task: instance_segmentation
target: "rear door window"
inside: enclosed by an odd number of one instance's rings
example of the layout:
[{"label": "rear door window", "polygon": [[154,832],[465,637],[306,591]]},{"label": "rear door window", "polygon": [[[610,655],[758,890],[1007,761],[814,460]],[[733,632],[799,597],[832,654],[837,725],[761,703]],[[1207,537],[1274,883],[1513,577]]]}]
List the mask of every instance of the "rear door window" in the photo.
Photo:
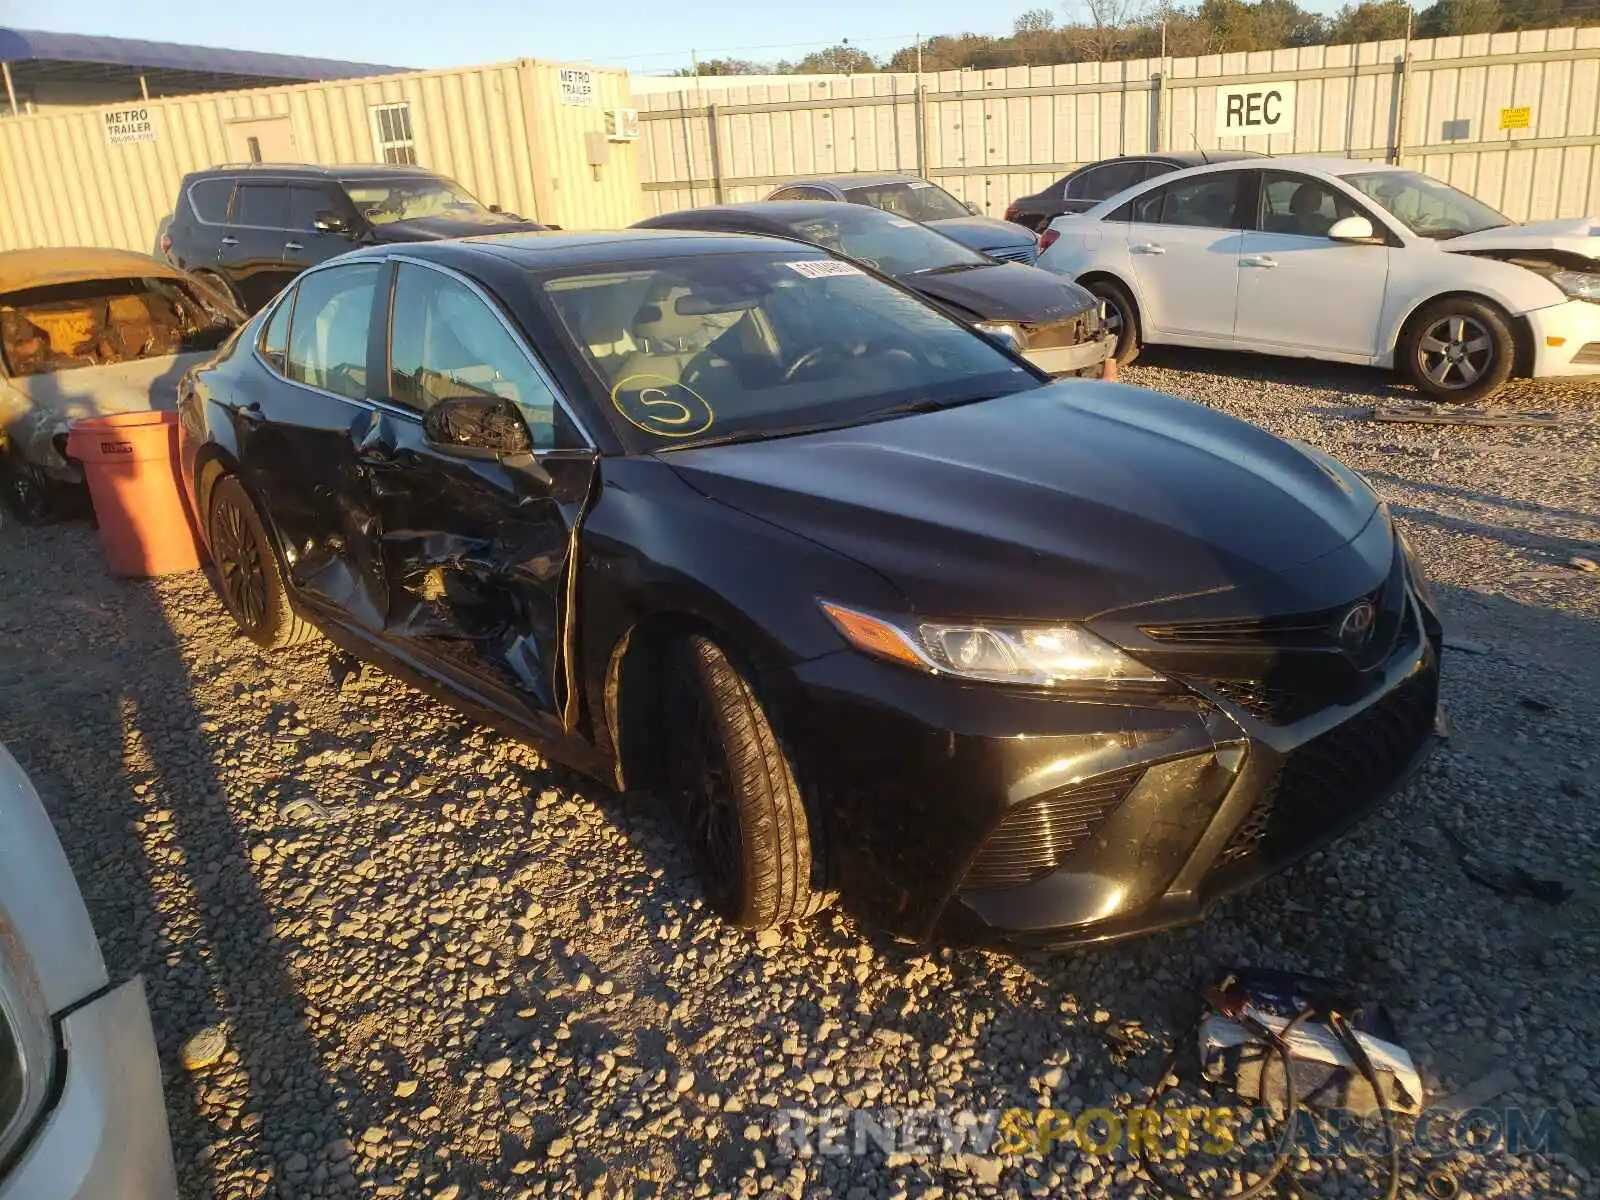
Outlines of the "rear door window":
[{"label": "rear door window", "polygon": [[307,274],[298,285],[288,339],[286,371],[289,379],[355,400],[366,397],[368,339],[374,294],[380,272],[378,263],[357,263]]},{"label": "rear door window", "polygon": [[1089,169],[1074,177],[1068,185],[1067,198],[1098,202],[1111,197],[1140,181],[1144,178],[1146,165],[1143,161],[1112,162]]},{"label": "rear door window", "polygon": [[1229,229],[1241,227],[1237,216],[1239,189],[1245,172],[1224,172],[1176,182],[1149,190],[1118,209],[1109,219],[1131,221],[1137,223]]},{"label": "rear door window", "polygon": [[289,189],[281,184],[254,183],[246,182],[238,185],[233,224],[241,226],[285,230],[289,229]]}]

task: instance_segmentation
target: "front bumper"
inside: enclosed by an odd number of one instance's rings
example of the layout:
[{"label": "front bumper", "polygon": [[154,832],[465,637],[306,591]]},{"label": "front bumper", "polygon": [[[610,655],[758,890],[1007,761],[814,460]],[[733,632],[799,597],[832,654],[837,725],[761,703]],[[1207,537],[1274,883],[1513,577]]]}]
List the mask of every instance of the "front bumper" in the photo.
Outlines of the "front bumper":
[{"label": "front bumper", "polygon": [[1072,345],[1028,350],[1023,356],[1035,366],[1053,375],[1076,372],[1102,365],[1114,352],[1116,340],[1113,336],[1103,336],[1093,340]]},{"label": "front bumper", "polygon": [[1533,354],[1532,373],[1533,377],[1600,375],[1600,304],[1583,300],[1570,300],[1553,306],[1528,312],[1525,317],[1530,330]]},{"label": "front bumper", "polygon": [[899,937],[1054,946],[1100,942],[1200,919],[1215,899],[1283,867],[1336,836],[1400,786],[1431,750],[1437,710],[1440,636],[1436,619],[1412,596],[1406,607],[1409,630],[1359,699],[1276,724],[1222,695],[1134,693],[1090,700],[924,676],[844,650],[794,668],[795,730],[827,832],[827,854],[846,903]]},{"label": "front bumper", "polygon": [[63,1047],[61,1091],[44,1115],[20,1157],[0,1179],[0,1200],[173,1200],[177,1190],[156,1047],[142,981],[136,978],[71,1011],[58,1025]]}]

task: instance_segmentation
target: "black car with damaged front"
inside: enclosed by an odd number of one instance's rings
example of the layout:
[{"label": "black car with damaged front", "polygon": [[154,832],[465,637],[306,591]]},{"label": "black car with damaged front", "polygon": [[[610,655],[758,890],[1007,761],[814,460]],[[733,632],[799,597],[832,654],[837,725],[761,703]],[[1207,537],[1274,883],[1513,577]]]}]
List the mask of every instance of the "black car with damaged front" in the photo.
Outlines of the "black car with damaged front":
[{"label": "black car with damaged front", "polygon": [[245,632],[266,647],[324,634],[565,763],[679,810],[712,902],[734,923],[764,927],[811,913],[833,897],[902,937],[1003,937],[1053,945],[1104,939],[1198,917],[1209,901],[1328,839],[1400,784],[1429,747],[1437,702],[1440,629],[1425,585],[1383,507],[1359,477],[1316,451],[1163,394],[1087,380],[1057,383],[898,286],[818,249],[779,239],[639,232],[484,239],[365,250],[306,273],[189,384],[182,403],[184,475],[211,548],[221,597]]},{"label": "black car with damaged front", "polygon": [[1099,297],[1064,277],[1025,264],[1002,262],[973,250],[931,228],[897,214],[857,204],[800,200],[710,206],[660,215],[640,221],[634,228],[693,230],[786,237],[818,245],[889,276],[946,311],[1011,347],[1048,374],[1100,376],[1115,347],[1115,338],[1105,332]]}]

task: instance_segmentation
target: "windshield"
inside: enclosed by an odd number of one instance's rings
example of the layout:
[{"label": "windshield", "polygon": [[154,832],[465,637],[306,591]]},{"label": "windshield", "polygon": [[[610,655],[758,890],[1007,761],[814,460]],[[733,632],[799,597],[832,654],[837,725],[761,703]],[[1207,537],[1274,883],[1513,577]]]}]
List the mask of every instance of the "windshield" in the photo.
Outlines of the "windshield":
[{"label": "windshield", "polygon": [[1347,183],[1381,206],[1418,236],[1436,239],[1445,239],[1512,224],[1508,218],[1472,197],[1438,180],[1420,173],[1404,171],[1374,171],[1342,176]]},{"label": "windshield", "polygon": [[983,337],[855,265],[796,249],[772,254],[728,253],[542,276],[543,294],[593,377],[599,402],[631,448],[657,450],[721,439],[765,436],[823,425],[855,425],[906,407],[963,403],[1039,386],[1038,378]]},{"label": "windshield", "polygon": [[917,180],[904,182],[892,182],[846,188],[844,194],[849,202],[873,207],[917,221],[932,221],[971,216],[969,210],[946,191],[927,181]]},{"label": "windshield", "polygon": [[392,179],[345,180],[342,186],[365,219],[375,225],[420,218],[445,216],[493,219],[493,214],[459,185],[440,177],[407,177]]},{"label": "windshield", "polygon": [[787,227],[798,237],[824,247],[890,275],[903,275],[958,267],[993,265],[991,260],[908,218],[845,204],[816,205],[827,211],[786,222]]},{"label": "windshield", "polygon": [[0,358],[8,375],[18,377],[216,349],[245,318],[231,303],[210,289],[167,278],[119,278],[43,286],[0,296]]}]

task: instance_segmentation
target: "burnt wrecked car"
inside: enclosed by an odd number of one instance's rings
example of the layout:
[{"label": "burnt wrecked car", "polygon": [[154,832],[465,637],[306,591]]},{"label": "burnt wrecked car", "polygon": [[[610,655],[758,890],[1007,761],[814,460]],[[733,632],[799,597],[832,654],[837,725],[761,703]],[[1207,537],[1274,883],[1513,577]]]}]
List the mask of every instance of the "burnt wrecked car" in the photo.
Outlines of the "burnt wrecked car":
[{"label": "burnt wrecked car", "polygon": [[67,432],[75,419],[146,410],[170,410],[176,407],[178,377],[211,355],[245,318],[230,301],[174,267],[144,254],[97,248],[23,250],[0,253],[0,497],[23,521],[46,521],[71,502],[82,483],[81,467],[65,458]]},{"label": "burnt wrecked car", "polygon": [[760,928],[809,914],[834,897],[903,938],[1000,938],[1067,945],[1198,918],[1209,902],[1332,837],[1400,784],[1428,750],[1436,714],[1441,630],[1426,585],[1384,507],[1358,475],[1316,450],[1175,397],[1098,381],[1057,382],[896,284],[808,244],[752,236],[632,231],[474,239],[360,251],[307,272],[184,386],[182,471],[215,561],[218,593],[243,632],[266,648],[326,637],[594,778],[678,805],[710,899],[731,922]]}]

